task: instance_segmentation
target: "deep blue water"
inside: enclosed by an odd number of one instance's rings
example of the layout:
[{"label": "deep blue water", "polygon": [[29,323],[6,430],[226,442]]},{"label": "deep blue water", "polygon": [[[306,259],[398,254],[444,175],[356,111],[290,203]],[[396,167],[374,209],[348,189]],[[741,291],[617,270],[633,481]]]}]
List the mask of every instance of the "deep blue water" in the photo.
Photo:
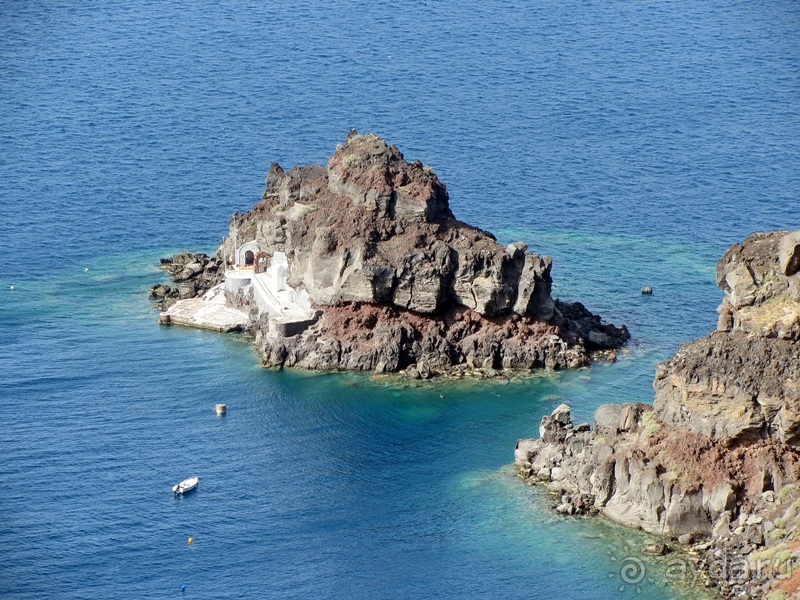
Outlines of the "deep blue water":
[{"label": "deep blue water", "polygon": [[[549,512],[549,498],[524,486],[508,472],[516,439],[536,434],[539,418],[563,400],[584,420],[604,401],[652,400],[653,367],[681,343],[712,330],[721,293],[714,285],[714,262],[728,245],[757,230],[800,228],[800,5],[787,1],[681,3],[604,1],[191,3],[187,2],[8,2],[0,2],[0,394],[5,410],[0,439],[0,595],[12,598],[167,597],[220,598],[258,597],[671,598],[683,592],[663,584],[663,563],[648,562],[640,593],[620,580],[621,560],[638,552],[645,538],[596,520],[561,519]],[[506,385],[403,388],[358,375],[325,376],[261,370],[247,339],[156,325],[145,288],[164,279],[157,258],[179,249],[212,250],[225,232],[228,216],[259,198],[269,165],[323,162],[351,127],[381,134],[407,154],[433,166],[448,187],[456,216],[554,258],[555,292],[629,326],[635,341],[618,363]],[[202,476],[199,492],[176,501],[169,486],[192,473]],[[217,420],[211,407],[224,400],[228,416]],[[656,288],[653,298],[638,295],[643,284]]]}]

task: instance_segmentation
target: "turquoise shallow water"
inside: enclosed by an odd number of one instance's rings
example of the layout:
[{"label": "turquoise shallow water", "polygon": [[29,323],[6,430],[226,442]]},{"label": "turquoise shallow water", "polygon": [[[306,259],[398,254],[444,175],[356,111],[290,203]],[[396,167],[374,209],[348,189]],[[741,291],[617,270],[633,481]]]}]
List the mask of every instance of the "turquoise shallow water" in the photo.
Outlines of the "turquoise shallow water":
[{"label": "turquoise shallow water", "polygon": [[[331,596],[530,595],[535,584],[534,597],[593,598],[617,593],[622,582],[618,562],[629,555],[639,559],[644,537],[595,521],[556,518],[547,496],[522,485],[508,468],[516,438],[533,434],[538,418],[563,400],[574,404],[576,419],[588,419],[598,402],[634,397],[652,350],[642,349],[616,365],[572,372],[544,374],[522,383],[437,385],[410,388],[360,375],[318,375],[260,370],[252,348],[243,337],[156,326],[144,286],[164,276],[151,265],[159,254],[142,253],[87,263],[90,269],[22,282],[6,295],[11,337],[0,356],[7,369],[2,388],[17,408],[0,439],[9,456],[2,467],[4,522],[0,544],[13,559],[4,564],[4,590],[11,596],[102,597],[113,594],[149,597],[173,594],[184,584],[195,597]],[[198,493],[175,500],[168,489],[177,479],[197,472],[203,477]],[[644,597],[671,597],[675,592],[656,579],[664,564],[649,564]],[[219,400],[229,403],[229,415],[218,420],[211,409]]]},{"label": "turquoise shallow water", "polygon": [[[508,470],[516,439],[535,434],[540,417],[564,400],[583,421],[604,401],[652,400],[653,367],[686,341],[713,329],[721,293],[714,285],[714,261],[728,245],[755,230],[800,227],[800,141],[798,8],[791,2],[721,2],[711,6],[616,2],[384,3],[110,3],[0,3],[0,394],[6,409],[0,440],[0,595],[12,598],[164,597],[182,593],[189,597],[384,597],[669,598],[681,596],[663,561],[644,562],[645,576],[635,585],[622,579],[624,559],[637,558],[645,538],[598,521],[555,517],[547,496],[523,486]],[[554,255],[554,293],[630,326],[634,342],[617,363],[515,383],[404,388],[361,375],[317,375],[263,371],[246,339],[157,325],[145,288],[164,279],[157,258],[179,249],[211,250],[224,233],[230,212],[247,208],[260,195],[268,165],[323,161],[351,127],[382,134],[407,154],[432,165],[448,185],[456,216],[496,233],[502,243],[522,239],[538,252]],[[202,477],[198,493],[175,500],[169,486],[192,473]],[[216,419],[211,407],[222,400],[230,406],[226,418]],[[654,297],[638,295],[643,284],[655,287]]]}]

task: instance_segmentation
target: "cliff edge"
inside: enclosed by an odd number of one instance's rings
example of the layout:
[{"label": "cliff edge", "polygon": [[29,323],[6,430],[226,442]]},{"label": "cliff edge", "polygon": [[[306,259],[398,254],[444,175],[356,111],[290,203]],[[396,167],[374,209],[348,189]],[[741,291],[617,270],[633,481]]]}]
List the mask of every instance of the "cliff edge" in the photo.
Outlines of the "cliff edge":
[{"label": "cliff edge", "polygon": [[569,406],[563,405],[541,420],[539,439],[519,440],[514,457],[523,477],[558,493],[557,511],[567,514],[602,514],[619,523],[696,544],[706,583],[729,597],[789,597],[800,589],[800,572],[792,574],[800,552],[800,298],[800,231],[752,235],[729,249],[717,264],[717,282],[724,292],[717,332],[682,346],[673,358],[656,367],[654,407],[641,404],[604,404],[595,413],[593,426],[572,424]]}]

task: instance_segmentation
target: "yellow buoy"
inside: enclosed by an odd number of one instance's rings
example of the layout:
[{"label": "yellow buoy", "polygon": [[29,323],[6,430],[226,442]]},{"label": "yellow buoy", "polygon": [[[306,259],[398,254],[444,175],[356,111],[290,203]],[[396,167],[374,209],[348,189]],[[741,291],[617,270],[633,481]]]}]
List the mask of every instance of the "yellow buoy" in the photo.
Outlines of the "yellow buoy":
[{"label": "yellow buoy", "polygon": [[191,544],[193,543],[193,539],[192,537],[188,537],[188,543]]}]

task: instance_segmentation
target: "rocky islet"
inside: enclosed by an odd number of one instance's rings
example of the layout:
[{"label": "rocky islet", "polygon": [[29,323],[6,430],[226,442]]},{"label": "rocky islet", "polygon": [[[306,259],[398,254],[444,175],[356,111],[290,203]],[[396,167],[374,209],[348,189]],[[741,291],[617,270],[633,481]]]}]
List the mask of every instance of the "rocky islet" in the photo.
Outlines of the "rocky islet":
[{"label": "rocky islet", "polygon": [[301,319],[296,327],[275,326],[278,319],[258,302],[252,286],[225,289],[227,304],[249,315],[247,330],[253,336],[264,365],[328,371],[350,370],[386,373],[402,371],[415,378],[443,374],[496,373],[504,369],[570,368],[587,365],[595,353],[611,354],[630,338],[626,328],[604,323],[579,303],[567,303],[551,298],[551,258],[532,253],[522,241],[503,247],[491,234],[457,220],[450,210],[448,192],[433,170],[418,161],[407,162],[400,151],[376,135],[351,132],[324,165],[308,165],[285,170],[273,163],[262,198],[249,212],[232,216],[228,235],[213,257],[184,253],[162,261],[179,286],[155,286],[151,292],[165,309],[173,302],[198,296],[220,283],[238,266],[260,273],[285,260],[285,289],[301,295],[313,318]]}]

